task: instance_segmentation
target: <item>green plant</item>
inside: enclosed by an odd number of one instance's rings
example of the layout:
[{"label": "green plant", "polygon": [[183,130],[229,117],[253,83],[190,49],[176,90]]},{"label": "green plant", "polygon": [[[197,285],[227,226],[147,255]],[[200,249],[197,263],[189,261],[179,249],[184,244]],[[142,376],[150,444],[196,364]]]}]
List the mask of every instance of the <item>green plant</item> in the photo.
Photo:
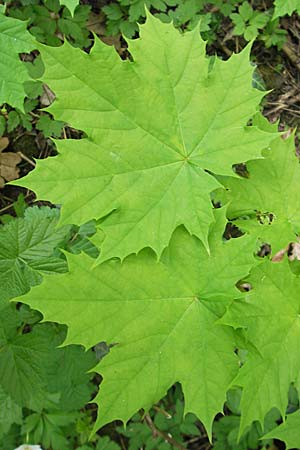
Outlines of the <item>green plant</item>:
[{"label": "green plant", "polygon": [[[297,356],[299,279],[293,274],[287,261],[279,264],[253,256],[263,242],[272,245],[272,255],[296,238],[300,223],[293,215],[298,209],[293,196],[298,190],[298,164],[294,156],[292,139],[284,143],[272,126],[267,125],[257,113],[258,105],[264,94],[252,87],[253,68],[249,63],[249,47],[226,62],[205,57],[205,45],[196,31],[181,35],[170,25],[164,25],[149,15],[138,40],[128,43],[132,60],[121,61],[114,50],[97,41],[89,55],[80,53],[67,44],[58,48],[40,48],[46,71],[43,78],[58,96],[49,110],[56,118],[85,131],[88,137],[78,141],[69,140],[57,141],[59,156],[41,162],[22,184],[36,191],[41,198],[62,204],[61,223],[79,223],[94,219],[98,228],[100,253],[96,262],[87,255],[68,255],[69,272],[55,277],[45,276],[44,282],[20,299],[42,311],[46,319],[68,324],[68,343],[82,344],[88,348],[103,340],[111,345],[110,351],[95,369],[104,377],[96,402],[101,404],[95,429],[120,417],[125,422],[140,408],[147,410],[160,399],[174,382],[180,381],[185,396],[185,412],[196,413],[212,437],[212,420],[222,409],[228,389],[233,385],[242,387],[238,439],[256,421],[262,426],[256,439],[271,428],[264,423],[266,414],[275,406],[283,417],[287,411],[289,383],[297,381],[298,364],[289,365],[286,347]],[[227,215],[231,220],[239,218],[248,235],[227,241],[223,238]],[[213,191],[223,186],[230,190],[231,205],[214,209],[210,201]],[[250,161],[246,166],[253,176],[240,180],[232,169],[233,164]],[[277,196],[268,193],[275,186],[273,177],[281,183]],[[250,293],[243,293],[236,287],[246,283],[251,287]],[[266,183],[265,174],[269,169],[271,174]],[[241,209],[238,197],[244,193]]]},{"label": "green plant", "polygon": [[55,348],[65,339],[65,327],[47,323],[39,323],[42,317],[39,313],[30,310],[24,304],[20,309],[14,304],[9,305],[1,303],[1,356],[0,360],[1,382],[0,388],[2,405],[6,403],[11,415],[6,414],[1,422],[2,432],[7,432],[12,423],[22,424],[22,407],[25,420],[21,434],[27,435],[37,442],[41,442],[48,447],[49,432],[52,440],[52,447],[56,450],[62,450],[68,447],[59,430],[60,426],[66,426],[70,420],[74,422],[78,415],[77,409],[83,406],[89,400],[93,387],[90,381],[91,376],[85,373],[88,369],[92,368],[96,361],[93,352],[85,353],[81,347],[75,346],[70,346],[59,349]]},{"label": "green plant", "polygon": [[[24,196],[23,194],[19,194],[17,200],[11,204],[16,217],[24,217],[24,215],[27,205],[25,201]],[[10,214],[2,214],[0,217],[1,224],[5,225],[6,224],[14,220],[14,217]]]},{"label": "green plant", "polygon": [[238,7],[238,13],[234,13],[230,14],[230,18],[231,18],[235,26],[233,32],[234,35],[243,35],[246,40],[249,41],[256,37],[260,29],[263,29],[269,21],[269,17],[264,13],[254,11],[250,4],[246,0]]},{"label": "green plant", "polygon": [[[144,0],[139,1],[133,0],[116,0],[105,6],[102,9],[106,16],[107,34],[114,35],[121,33],[126,37],[131,38],[135,36],[139,30],[138,24],[144,22],[146,17],[146,8],[154,13],[156,17],[165,23],[173,22],[174,26],[183,29],[191,30],[200,22],[201,32],[211,31],[211,23],[216,18],[208,13],[203,13],[204,6],[208,3],[203,0],[185,0],[181,1],[175,0],[150,0],[145,2]],[[220,24],[220,19],[217,17],[217,23]],[[222,6],[220,11],[224,12]]]},{"label": "green plant", "polygon": [[71,4],[79,3],[77,1],[69,2],[66,1],[61,3],[72,8],[73,15],[68,8],[63,8],[58,0],[44,0],[41,2],[38,0],[32,0],[29,2],[26,0],[20,0],[21,6],[10,7],[9,11],[9,15],[18,19],[28,21],[29,30],[37,40],[48,45],[55,46],[61,45],[63,36],[64,36],[76,47],[86,47],[90,46],[89,31],[86,26],[90,10],[90,6],[82,5],[76,7],[75,11]]},{"label": "green plant", "polygon": [[119,32],[128,38],[136,37],[139,30],[139,24],[145,22],[146,14],[145,6],[158,18],[165,23],[173,22],[174,26],[183,30],[193,30],[200,22],[200,30],[202,37],[210,43],[214,43],[217,39],[217,34],[222,26],[224,17],[232,20],[234,26],[233,33],[236,36],[243,36],[247,42],[257,37],[264,42],[267,47],[274,45],[281,48],[286,39],[285,39],[287,32],[280,28],[279,20],[274,20],[280,13],[271,20],[272,12],[272,8],[262,11],[253,8],[248,1],[236,0],[224,1],[226,0],[214,0],[210,1],[200,0],[185,0],[181,1],[175,0],[142,1],[130,0],[115,0],[101,8],[106,17],[106,33],[109,35],[117,35]]},{"label": "green plant", "polygon": [[41,282],[41,277],[40,272],[62,272],[67,270],[67,266],[65,261],[60,255],[56,254],[55,249],[67,234],[67,227],[57,230],[56,226],[58,219],[58,210],[46,208],[41,209],[35,208],[25,210],[24,218],[21,217],[8,223],[4,226],[0,226],[0,243],[1,241],[0,257],[1,302],[14,297],[20,293],[24,293],[33,285]]},{"label": "green plant", "polygon": [[[172,440],[180,444],[184,445],[183,437],[187,435],[192,438],[201,435],[200,429],[196,425],[197,420],[195,416],[190,413],[184,418],[184,405],[182,395],[178,394],[179,389],[176,389],[173,395],[167,394],[172,400],[172,410],[169,403],[170,398],[167,398],[163,401],[155,409],[151,409],[148,415],[143,419],[140,414],[136,414],[132,419],[129,426],[126,430],[122,427],[117,428],[120,433],[129,439],[128,450],[138,450],[141,448],[148,450],[169,450],[173,449]],[[159,430],[156,434],[155,430]]]},{"label": "green plant", "polygon": [[277,46],[278,49],[281,49],[283,45],[286,41],[287,33],[287,31],[279,27],[279,19],[274,19],[276,20],[271,19],[273,20],[269,21],[265,27],[259,35],[259,39],[263,41],[268,49],[269,47],[273,46]]},{"label": "green plant", "polygon": [[[0,227],[1,334],[0,371],[0,403],[10,412],[1,419],[0,447],[8,450],[28,440],[56,450],[79,449],[116,450],[120,446],[106,436],[95,435],[93,442],[87,442],[92,430],[116,418],[126,421],[139,410],[126,430],[119,428],[129,448],[170,449],[174,438],[178,445],[186,445],[187,436],[206,439],[203,428],[193,413],[201,419],[216,448],[242,450],[268,444],[268,440],[277,437],[287,442],[287,446],[300,445],[294,430],[299,424],[298,396],[292,406],[289,399],[291,382],[298,388],[299,279],[287,257],[295,259],[300,222],[298,215],[299,167],[294,151],[293,137],[283,142],[275,127],[267,124],[257,112],[264,93],[253,88],[253,68],[249,63],[249,47],[226,62],[205,56],[205,46],[197,31],[183,34],[149,16],[141,29],[141,39],[129,43],[130,60],[121,61],[115,52],[97,40],[90,54],[84,54],[67,44],[58,48],[39,47],[46,71],[42,81],[48,83],[58,97],[50,110],[57,120],[53,123],[45,113],[35,118],[34,126],[49,134],[59,135],[62,126],[67,123],[86,132],[86,139],[56,141],[59,155],[37,164],[38,168],[24,180],[24,185],[37,191],[40,198],[62,205],[60,223],[68,224],[58,228],[58,209],[25,208],[22,198],[15,206],[17,218]],[[94,367],[104,377],[96,401],[100,406],[96,425],[93,409],[84,408],[95,388],[86,372]],[[22,113],[7,106],[2,108],[3,128],[12,131],[22,123]],[[178,14],[180,28],[194,28],[185,3],[167,11]],[[41,81],[26,80],[27,103],[40,95]],[[178,380],[183,387],[185,406],[181,395],[168,396],[151,409]],[[215,415],[223,410],[224,401],[231,414],[212,423]],[[233,224],[246,236],[228,240]],[[66,338],[66,328],[47,320],[68,324],[68,334],[63,348],[56,348]],[[38,57],[30,66],[31,73],[40,72]],[[268,244],[271,257],[262,259],[262,248]],[[20,304],[20,300],[43,312],[44,323],[41,314]],[[86,353],[75,343],[95,348]],[[286,413],[287,421],[278,427],[277,423]]]}]

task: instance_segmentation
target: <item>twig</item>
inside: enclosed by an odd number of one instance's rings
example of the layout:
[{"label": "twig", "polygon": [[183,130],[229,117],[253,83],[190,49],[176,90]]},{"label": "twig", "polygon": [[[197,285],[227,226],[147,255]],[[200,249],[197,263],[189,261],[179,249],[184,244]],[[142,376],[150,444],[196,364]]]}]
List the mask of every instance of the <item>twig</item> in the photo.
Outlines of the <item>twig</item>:
[{"label": "twig", "polygon": [[222,42],[221,41],[220,46],[221,50],[229,57],[231,57],[233,52]]},{"label": "twig", "polygon": [[162,438],[174,447],[179,449],[180,450],[188,450],[183,446],[166,433],[156,428],[149,414],[144,415],[144,420],[151,430],[154,438],[158,436]]},{"label": "twig", "polygon": [[285,44],[284,42],[282,49],[283,51],[293,64],[298,70],[299,72],[300,70],[300,59],[299,54],[298,54],[295,52],[294,51],[291,43],[287,42]]},{"label": "twig", "polygon": [[37,165],[25,155],[20,151],[18,151],[17,154],[24,160],[30,164],[34,167]]},{"label": "twig", "polygon": [[7,210],[8,210],[14,205],[12,203],[6,206],[1,209],[0,210],[0,214]]},{"label": "twig", "polygon": [[173,416],[166,411],[160,407],[156,405],[154,405],[153,408],[154,409],[158,412],[159,412],[164,415],[167,419],[171,419],[172,417]]},{"label": "twig", "polygon": [[126,450],[126,447],[123,439],[121,435],[119,435],[121,444],[122,450]]}]

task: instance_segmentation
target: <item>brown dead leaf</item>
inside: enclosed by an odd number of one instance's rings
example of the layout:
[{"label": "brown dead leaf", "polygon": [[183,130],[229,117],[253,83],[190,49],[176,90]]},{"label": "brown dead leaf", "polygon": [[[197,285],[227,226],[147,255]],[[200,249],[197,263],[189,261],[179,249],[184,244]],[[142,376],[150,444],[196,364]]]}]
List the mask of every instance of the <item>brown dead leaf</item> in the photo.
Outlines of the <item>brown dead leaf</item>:
[{"label": "brown dead leaf", "polygon": [[5,181],[11,181],[19,177],[19,169],[17,166],[18,163],[20,163],[22,158],[18,154],[11,152],[3,152],[7,147],[10,141],[5,136],[0,139],[0,188],[4,187]]},{"label": "brown dead leaf", "polygon": [[104,36],[105,34],[105,15],[102,13],[97,14],[93,12],[90,12],[87,24],[87,28],[92,32],[100,36]]},{"label": "brown dead leaf", "polygon": [[9,139],[6,137],[0,137],[0,152],[2,152],[9,144]]},{"label": "brown dead leaf", "polygon": [[281,137],[283,140],[287,140],[291,135],[293,131],[292,127],[291,129],[290,127],[285,133],[281,135]]},{"label": "brown dead leaf", "polygon": [[300,244],[299,242],[295,243],[295,242],[291,244],[289,251],[289,260],[292,261],[296,260],[300,260]]},{"label": "brown dead leaf", "polygon": [[120,54],[125,50],[121,48],[120,34],[113,36],[107,36],[106,33],[105,19],[105,15],[102,13],[97,14],[91,11],[87,24],[87,28],[92,32],[98,35],[103,42],[108,45],[114,46],[118,53]]},{"label": "brown dead leaf", "polygon": [[288,251],[288,247],[287,247],[283,249],[282,249],[275,254],[272,258],[272,262],[278,262],[282,261],[282,260],[284,256],[287,252]]},{"label": "brown dead leaf", "polygon": [[55,95],[49,87],[45,84],[43,84],[43,92],[41,96],[40,97],[40,102],[43,107],[47,107],[51,105],[55,99],[56,97]]}]

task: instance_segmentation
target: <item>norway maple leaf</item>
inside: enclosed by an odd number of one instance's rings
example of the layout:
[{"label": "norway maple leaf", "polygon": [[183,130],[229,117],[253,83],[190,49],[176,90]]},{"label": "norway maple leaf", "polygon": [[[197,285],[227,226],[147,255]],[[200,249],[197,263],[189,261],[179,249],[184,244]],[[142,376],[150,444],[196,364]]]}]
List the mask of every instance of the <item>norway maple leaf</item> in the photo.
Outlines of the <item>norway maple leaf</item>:
[{"label": "norway maple leaf", "polygon": [[258,236],[262,241],[271,244],[273,253],[285,248],[290,242],[296,240],[296,233],[300,233],[300,165],[295,153],[294,135],[288,139],[276,138],[271,145],[269,150],[265,151],[265,159],[247,162],[247,167],[249,174],[248,178],[219,177],[219,179],[229,191],[228,197],[230,202],[228,209],[228,217],[234,220],[244,215],[244,219],[236,220],[236,224],[243,229]]},{"label": "norway maple leaf", "polygon": [[185,411],[196,413],[205,425],[210,435],[213,417],[222,409],[228,387],[238,371],[238,361],[234,352],[235,342],[231,328],[216,324],[217,319],[225,312],[225,305],[240,294],[234,284],[248,272],[254,261],[252,254],[253,240],[248,236],[226,242],[221,238],[225,223],[223,210],[216,212],[217,220],[212,230],[209,241],[211,256],[197,238],[191,236],[181,227],[177,229],[158,263],[152,250],[146,248],[137,256],[131,255],[122,263],[114,258],[90,270],[93,261],[86,256],[67,255],[71,271],[63,276],[57,275],[55,279],[46,277],[44,283],[20,299],[43,312],[45,319],[66,323],[69,327],[67,343],[80,343],[89,348],[102,340],[113,345],[109,353],[95,369],[104,377],[97,400],[100,406],[96,428],[115,419],[126,421],[140,408],[148,408],[162,397],[173,383],[179,381],[182,385],[185,397]]},{"label": "norway maple leaf", "polygon": [[209,227],[213,220],[210,192],[220,185],[209,172],[230,175],[233,163],[258,157],[273,135],[255,128],[246,126],[248,120],[254,113],[264,93],[252,87],[253,68],[249,62],[249,46],[241,53],[233,56],[226,62],[216,59],[213,66],[205,54],[205,45],[197,30],[182,35],[170,24],[163,24],[149,15],[146,24],[141,27],[141,38],[128,42],[132,60],[122,61],[114,49],[97,40],[89,55],[67,44],[59,48],[40,47],[46,70],[44,80],[56,94],[57,99],[49,109],[57,118],[87,133],[88,139],[56,141],[60,155],[37,163],[37,169],[28,175],[21,184],[37,192],[39,198],[62,204],[62,222],[81,223],[93,219],[103,218],[101,226],[106,236],[100,254],[101,262],[114,256],[122,258],[149,245],[159,256],[167,245],[175,228],[182,224],[206,245]]},{"label": "norway maple leaf", "polygon": [[72,15],[74,14],[75,9],[78,5],[79,4],[79,0],[61,0],[61,4],[64,5],[68,8]]},{"label": "norway maple leaf", "polygon": [[300,428],[300,412],[298,409],[296,412],[287,415],[286,421],[263,436],[263,439],[275,438],[285,442],[286,446],[286,449],[292,449],[300,447],[300,436],[299,432]]},{"label": "norway maple leaf", "polygon": [[7,103],[23,111],[23,104],[25,96],[24,86],[24,82],[30,79],[26,68],[20,59],[19,53],[24,52],[30,52],[36,48],[36,45],[34,39],[26,29],[26,23],[13,18],[7,17],[0,13],[0,42],[1,50],[0,73],[0,104]]},{"label": "norway maple leaf", "polygon": [[247,361],[241,369],[233,384],[243,387],[241,403],[241,433],[256,419],[262,424],[266,413],[276,406],[284,417],[288,402],[288,392],[291,381],[300,386],[300,353],[299,349],[300,335],[300,278],[291,273],[287,259],[280,263],[274,263],[268,260],[254,269],[248,280],[252,287],[245,300],[233,302],[225,316],[222,318],[222,322],[232,326],[244,328],[246,339],[251,346],[247,356]]},{"label": "norway maple leaf", "polygon": [[273,17],[273,19],[286,15],[292,15],[292,13],[296,11],[300,14],[300,0],[275,0],[275,9]]}]

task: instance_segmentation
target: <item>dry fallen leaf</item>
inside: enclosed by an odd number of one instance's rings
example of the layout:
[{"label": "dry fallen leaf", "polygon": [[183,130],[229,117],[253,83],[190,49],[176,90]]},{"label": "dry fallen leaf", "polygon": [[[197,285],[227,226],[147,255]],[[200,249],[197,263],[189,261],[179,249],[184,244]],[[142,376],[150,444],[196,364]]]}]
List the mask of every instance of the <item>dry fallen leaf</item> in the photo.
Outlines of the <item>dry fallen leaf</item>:
[{"label": "dry fallen leaf", "polygon": [[121,46],[120,33],[115,36],[106,36],[105,14],[97,14],[90,12],[89,19],[87,24],[87,28],[92,32],[98,35],[102,41],[108,45],[114,46],[120,55],[125,50]]},{"label": "dry fallen leaf", "polygon": [[17,154],[12,152],[8,152],[2,153],[7,147],[10,141],[5,137],[0,138],[0,139],[0,188],[4,187],[5,181],[11,181],[19,177],[19,169],[17,166],[18,163],[20,163],[22,158]]},{"label": "dry fallen leaf", "polygon": [[40,102],[43,107],[47,107],[51,105],[55,99],[56,97],[55,95],[49,87],[45,84],[43,84],[43,92],[41,96],[40,97]]},{"label": "dry fallen leaf", "polygon": [[300,243],[297,242],[296,244],[295,242],[291,244],[289,256],[289,260],[292,261],[296,260],[300,260]]},{"label": "dry fallen leaf", "polygon": [[287,252],[288,251],[288,247],[287,247],[283,249],[282,249],[275,254],[272,258],[272,262],[278,262],[282,261],[282,260],[284,256]]}]

